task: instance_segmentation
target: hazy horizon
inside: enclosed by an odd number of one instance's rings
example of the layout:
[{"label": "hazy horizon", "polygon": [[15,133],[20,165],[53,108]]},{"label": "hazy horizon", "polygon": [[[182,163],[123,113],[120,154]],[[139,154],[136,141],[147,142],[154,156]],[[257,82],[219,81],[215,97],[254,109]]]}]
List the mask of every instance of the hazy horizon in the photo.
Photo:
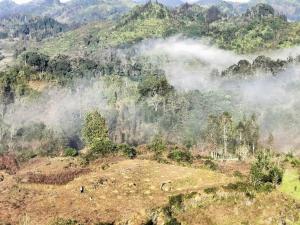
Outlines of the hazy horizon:
[{"label": "hazy horizon", "polygon": [[[34,0],[12,0],[18,4],[23,4],[28,3]],[[242,3],[249,2],[249,0],[225,0],[223,1],[232,2],[238,2]],[[192,3],[198,1],[196,0],[186,0],[186,2],[188,2]],[[73,0],[59,0],[62,2],[66,2],[71,1]],[[0,0],[0,2],[2,1],[4,0]]]}]

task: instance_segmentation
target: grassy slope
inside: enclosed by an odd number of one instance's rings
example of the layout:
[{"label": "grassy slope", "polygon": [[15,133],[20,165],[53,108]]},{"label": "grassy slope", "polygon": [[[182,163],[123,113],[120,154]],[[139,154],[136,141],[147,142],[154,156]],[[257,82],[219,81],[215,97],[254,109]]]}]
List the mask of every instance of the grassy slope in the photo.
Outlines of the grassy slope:
[{"label": "grassy slope", "polygon": [[[81,221],[85,224],[93,224],[100,221],[105,221],[109,222],[130,219],[135,222],[131,223],[141,225],[148,210],[161,206],[168,202],[168,196],[186,192],[202,190],[207,187],[223,185],[234,181],[234,178],[215,172],[204,169],[197,169],[173,165],[168,165],[146,160],[135,160],[109,161],[109,159],[104,159],[88,167],[92,172],[79,177],[65,185],[59,186],[55,185],[31,184],[26,182],[26,176],[28,172],[44,174],[53,174],[73,168],[80,168],[79,162],[75,160],[66,158],[58,158],[48,159],[44,158],[33,160],[15,175],[5,175],[5,180],[2,184],[4,188],[0,190],[0,208],[0,222],[10,222],[15,225],[26,216],[32,222],[28,224],[38,224],[39,220],[46,224],[57,217],[68,218],[72,218]],[[160,190],[161,183],[171,181],[173,189],[168,192],[164,192]],[[85,191],[82,195],[79,190],[82,185],[85,187]],[[106,180],[101,184],[100,179]],[[108,167],[103,171],[103,166]],[[18,177],[20,179],[13,180]]]},{"label": "grassy slope", "polygon": [[[144,224],[152,209],[164,206],[168,201],[169,196],[173,196],[182,193],[196,193],[195,197],[186,199],[184,210],[175,210],[174,215],[182,224],[197,225],[211,225],[216,224],[221,225],[244,224],[278,224],[282,218],[294,220],[298,218],[297,205],[293,200],[277,191],[270,193],[257,194],[253,200],[241,193],[224,191],[221,187],[238,179],[228,174],[223,174],[205,169],[199,169],[168,164],[163,164],[147,160],[126,160],[118,158],[105,158],[87,167],[92,172],[82,175],[65,185],[49,185],[27,183],[26,178],[28,173],[47,174],[58,174],[63,171],[81,168],[79,160],[70,158],[38,158],[30,161],[15,175],[4,174],[5,178],[0,191],[0,213],[0,224],[6,222],[16,224],[25,219],[30,222],[26,224],[37,224],[41,221],[46,224],[56,218],[74,219],[85,224],[93,224],[97,222],[128,221],[132,224],[137,225]],[[159,188],[163,182],[171,182],[171,190],[165,192]],[[205,194],[204,189],[208,187],[218,187],[219,191],[214,194]],[[86,188],[82,195],[79,190],[82,185]]]},{"label": "grassy slope", "polygon": [[180,213],[175,217],[183,224],[194,225],[214,225],[251,224],[255,225],[270,224],[279,224],[284,220],[288,221],[290,220],[285,218],[294,218],[289,224],[293,223],[295,219],[297,220],[299,216],[297,207],[293,200],[284,196],[276,191],[268,194],[257,194],[255,198],[252,200],[241,195],[233,194],[217,194],[211,201],[206,203],[203,200],[202,206],[193,208]]},{"label": "grassy slope", "polygon": [[[104,22],[100,22],[98,23],[94,23],[83,26],[79,29],[67,32],[60,36],[61,37],[53,38],[49,39],[39,44],[41,47],[40,46],[40,51],[49,55],[66,54],[72,55],[74,56],[77,54],[82,54],[87,48],[85,44],[84,39],[90,36],[97,36],[99,32],[104,29],[108,29],[108,24]],[[33,48],[38,47],[33,42],[31,48]]]},{"label": "grassy slope", "polygon": [[290,169],[285,172],[283,182],[280,188],[280,191],[289,195],[298,200],[300,200],[300,176],[299,172],[295,169]]}]

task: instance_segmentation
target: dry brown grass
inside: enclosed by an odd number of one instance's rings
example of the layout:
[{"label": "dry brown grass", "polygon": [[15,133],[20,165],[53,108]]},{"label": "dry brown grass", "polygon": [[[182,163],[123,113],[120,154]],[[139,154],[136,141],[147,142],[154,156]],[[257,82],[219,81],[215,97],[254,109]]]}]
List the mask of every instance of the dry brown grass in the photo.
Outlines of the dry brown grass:
[{"label": "dry brown grass", "polygon": [[[5,190],[0,190],[0,213],[6,221],[15,224],[25,215],[29,218],[32,224],[39,224],[42,219],[45,223],[59,217],[75,219],[80,221],[85,224],[92,224],[100,221],[104,222],[121,221],[131,218],[134,224],[141,224],[145,219],[151,209],[167,204],[169,196],[183,192],[188,192],[194,190],[200,190],[207,186],[224,184],[233,181],[231,177],[207,170],[184,167],[173,165],[160,164],[156,162],[147,160],[112,160],[109,162],[106,160],[100,160],[87,168],[91,170],[91,173],[80,174],[73,180],[64,185],[50,185],[45,182],[52,174],[56,174],[76,168],[79,170],[81,167],[77,162],[70,159],[57,158],[57,159],[34,159],[18,172],[15,176],[24,177],[27,173],[32,171],[37,174],[45,174],[33,183],[18,183],[17,180],[12,179],[13,182],[7,183]],[[160,187],[163,182],[171,182],[171,190],[168,192],[161,191]],[[80,185],[85,187],[85,193],[80,193]]]},{"label": "dry brown grass", "polygon": [[49,86],[49,83],[44,81],[40,81],[36,80],[38,81],[29,81],[28,84],[30,88],[36,91],[41,92]]},{"label": "dry brown grass", "polygon": [[[148,160],[126,160],[114,157],[99,160],[85,168],[81,166],[78,160],[70,158],[39,158],[31,160],[18,171],[16,175],[5,175],[5,179],[0,190],[0,222],[17,224],[26,217],[30,221],[30,225],[36,225],[45,224],[57,218],[75,219],[83,224],[94,224],[98,222],[129,221],[131,225],[141,225],[146,221],[152,209],[166,205],[170,196],[185,193],[196,192],[203,193],[204,188],[213,187],[220,187],[229,183],[234,183],[237,178],[221,173],[199,168],[185,167],[177,165],[163,164]],[[240,224],[246,220],[248,214],[252,219],[250,224],[268,224],[263,222],[268,221],[268,217],[279,218],[274,214],[283,212],[289,216],[293,216],[295,203],[277,193],[269,195],[259,195],[256,200],[250,202],[246,199],[238,197],[234,198],[222,198],[216,202],[213,198],[205,207],[194,209],[192,208],[175,216],[187,225],[216,224]],[[63,177],[69,171],[79,171],[83,169],[90,169],[89,173],[76,174],[75,178],[71,176],[73,180],[61,185],[51,185],[56,178],[52,178],[48,181],[51,176]],[[43,178],[39,177],[36,182],[20,182],[15,178],[24,177],[30,172],[37,174],[42,174]],[[166,191],[161,190],[162,183],[170,183],[170,190]],[[79,193],[82,185],[85,189],[84,193]],[[240,220],[236,219],[240,215]]]}]

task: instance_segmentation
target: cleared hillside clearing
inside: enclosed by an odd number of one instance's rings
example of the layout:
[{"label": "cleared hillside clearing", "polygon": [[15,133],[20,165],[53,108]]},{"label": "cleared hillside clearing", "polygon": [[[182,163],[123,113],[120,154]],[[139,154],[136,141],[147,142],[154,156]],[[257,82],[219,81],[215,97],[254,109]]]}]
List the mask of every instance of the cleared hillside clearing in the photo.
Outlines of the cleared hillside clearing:
[{"label": "cleared hillside clearing", "polygon": [[[81,175],[65,185],[56,185],[34,184],[30,183],[27,176],[29,172],[39,174],[54,174],[66,170],[80,167],[77,161],[70,159],[57,158],[55,159],[36,159],[29,163],[14,176],[5,175],[4,188],[1,189],[0,200],[0,213],[3,221],[15,224],[25,217],[30,218],[31,224],[38,224],[42,220],[46,223],[58,217],[65,218],[73,218],[86,224],[90,224],[102,221],[106,222],[121,221],[135,217],[136,224],[140,224],[147,216],[148,212],[154,208],[162,206],[168,202],[168,197],[175,194],[202,190],[207,187],[224,185],[236,179],[219,173],[203,169],[197,169],[172,165],[160,164],[154,161],[142,160],[128,160],[110,163],[101,163],[92,165],[88,167],[92,172]],[[170,188],[166,191],[161,190],[162,183],[170,183]],[[84,186],[84,193],[80,193],[80,186]]]}]

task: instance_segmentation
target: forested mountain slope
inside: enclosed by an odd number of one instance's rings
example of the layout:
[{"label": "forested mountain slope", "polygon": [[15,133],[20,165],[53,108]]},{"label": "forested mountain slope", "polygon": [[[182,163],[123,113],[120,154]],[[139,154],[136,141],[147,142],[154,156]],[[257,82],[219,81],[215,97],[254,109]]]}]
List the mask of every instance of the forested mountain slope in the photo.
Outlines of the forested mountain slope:
[{"label": "forested mountain slope", "polygon": [[[151,1],[153,2],[157,2],[169,7],[175,7],[179,6],[185,2],[182,0],[155,0],[157,1],[153,0]],[[140,4],[144,4],[150,1],[148,0],[132,0],[135,2]]]},{"label": "forested mountain slope", "polygon": [[112,19],[116,17],[120,17],[124,13],[128,12],[135,4],[130,0],[73,0],[62,4],[59,0],[35,0],[25,4],[19,5],[15,3],[11,0],[4,0],[0,2],[0,18],[15,15],[45,16],[51,17],[63,23],[74,24],[79,24],[108,19]]},{"label": "forested mountain slope", "polygon": [[98,224],[167,225],[298,224],[300,220],[299,208],[300,134],[300,23],[291,21],[270,5],[261,3],[249,6],[245,4],[201,0],[198,4],[182,4],[178,1],[154,1],[143,4],[127,0],[75,0],[65,3],[55,0],[37,0],[22,6],[6,0],[0,5],[0,13],[7,11],[0,19],[0,187],[0,224],[38,224],[61,225]]},{"label": "forested mountain slope", "polygon": [[50,37],[55,37],[59,33],[64,32],[68,30],[68,26],[60,23],[53,19],[49,17],[42,17],[20,16],[8,16],[0,19],[0,32],[2,33],[3,39],[7,37],[14,38],[24,38],[28,36],[30,38],[39,41],[45,38]]},{"label": "forested mountain slope", "polygon": [[[264,49],[270,49],[294,46],[300,42],[299,34],[300,30],[300,25],[296,22],[288,22],[284,16],[277,15],[274,10],[267,5],[261,4],[253,7],[246,13],[240,16],[233,16],[227,15],[215,7],[207,8],[203,8],[198,5],[185,4],[175,9],[170,9],[161,4],[153,3],[147,3],[146,5],[138,6],[129,13],[110,25],[105,26],[99,24],[89,25],[89,31],[85,32],[80,32],[87,29],[83,27],[68,33],[57,39],[50,40],[42,45],[41,50],[53,54],[59,53],[59,49],[68,50],[74,46],[70,40],[81,41],[89,52],[101,48],[106,47],[127,46],[145,40],[153,38],[163,38],[178,35],[200,39],[207,39],[213,44],[225,49],[233,50],[237,52],[244,53],[254,52]],[[75,33],[81,33],[80,37]]]}]

